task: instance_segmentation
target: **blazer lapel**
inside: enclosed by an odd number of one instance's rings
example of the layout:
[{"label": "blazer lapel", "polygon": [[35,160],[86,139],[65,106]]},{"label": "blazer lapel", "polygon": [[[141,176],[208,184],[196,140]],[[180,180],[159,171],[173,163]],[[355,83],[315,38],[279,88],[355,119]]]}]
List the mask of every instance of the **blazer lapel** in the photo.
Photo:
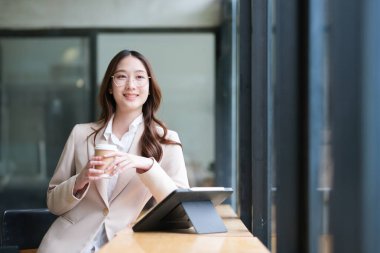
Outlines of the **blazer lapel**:
[{"label": "blazer lapel", "polygon": [[[130,170],[126,170],[121,173],[118,178],[117,183],[114,189],[110,199],[110,202],[125,188],[131,179],[135,176],[136,176],[136,172],[134,168]],[[144,123],[140,124],[138,129],[136,133],[128,153],[136,155],[140,155],[141,151],[139,145],[140,140],[144,130]]]},{"label": "blazer lapel", "polygon": [[[93,156],[94,156],[95,152],[95,147],[96,143],[100,143],[106,141],[103,135],[105,129],[103,129],[99,131],[96,137],[95,142],[93,136],[92,136],[87,140],[88,146],[88,159]],[[98,191],[106,206],[108,207],[109,205],[107,194],[107,186],[108,182],[106,181],[109,179],[101,179],[94,182]]]}]

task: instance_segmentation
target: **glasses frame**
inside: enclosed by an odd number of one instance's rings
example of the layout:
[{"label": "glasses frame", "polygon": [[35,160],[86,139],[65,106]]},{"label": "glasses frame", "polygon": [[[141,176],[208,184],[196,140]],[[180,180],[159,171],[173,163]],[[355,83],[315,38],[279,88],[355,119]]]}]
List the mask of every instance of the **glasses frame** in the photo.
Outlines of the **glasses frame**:
[{"label": "glasses frame", "polygon": [[[149,79],[152,79],[150,78],[152,77],[147,75],[147,79],[148,78],[146,83],[143,84],[139,84],[134,76],[132,80],[133,81],[135,85],[139,87],[143,87],[147,85],[149,83]],[[126,84],[124,85],[118,85],[116,81],[115,80],[115,74],[111,76],[112,79],[114,84],[118,87],[120,88],[123,87],[127,86],[127,85],[131,80],[126,81]]]}]

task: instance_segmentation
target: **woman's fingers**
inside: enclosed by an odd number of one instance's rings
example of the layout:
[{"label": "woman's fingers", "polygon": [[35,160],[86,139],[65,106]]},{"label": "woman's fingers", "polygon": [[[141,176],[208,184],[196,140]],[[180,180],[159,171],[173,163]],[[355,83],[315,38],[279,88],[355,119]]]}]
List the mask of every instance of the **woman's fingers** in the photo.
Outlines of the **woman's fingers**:
[{"label": "woman's fingers", "polygon": [[87,178],[91,181],[102,179],[104,177],[98,176],[90,176]]},{"label": "woman's fingers", "polygon": [[115,170],[117,166],[108,166],[108,167],[104,169],[104,173],[107,174],[111,174],[112,175],[116,174],[115,171]]},{"label": "woman's fingers", "polygon": [[95,175],[99,175],[104,174],[104,170],[97,169],[91,168],[90,169],[89,167],[88,172]]},{"label": "woman's fingers", "polygon": [[133,162],[130,160],[126,160],[122,161],[116,165],[117,168],[119,172],[121,172],[125,170],[133,167]]},{"label": "woman's fingers", "polygon": [[131,162],[130,160],[122,160],[120,161],[115,161],[108,166],[105,170],[105,173],[110,173],[108,174],[114,175],[119,173],[123,171],[130,166]]},{"label": "woman's fingers", "polygon": [[103,163],[105,162],[101,161],[90,160],[89,163],[89,168],[93,168],[94,166],[103,165],[105,164]]},{"label": "woman's fingers", "polygon": [[89,168],[87,174],[87,176],[88,180],[92,181],[102,179],[104,174],[105,174],[104,170],[97,169],[93,168]]},{"label": "woman's fingers", "polygon": [[[135,168],[139,166],[144,166],[143,161],[137,156],[130,154],[117,151],[119,152],[113,152],[103,156],[103,158],[114,157],[114,160],[104,169],[104,173],[108,173],[109,174],[114,175],[123,171],[127,169],[130,169]],[[94,161],[90,164],[97,165],[98,165],[97,162],[98,161]]]},{"label": "woman's fingers", "polygon": [[95,161],[99,161],[103,159],[103,156],[94,156],[90,158],[90,161],[95,160]]},{"label": "woman's fingers", "polygon": [[118,151],[114,152],[112,152],[108,153],[103,156],[105,158],[113,157],[117,157],[124,156],[126,153]]}]

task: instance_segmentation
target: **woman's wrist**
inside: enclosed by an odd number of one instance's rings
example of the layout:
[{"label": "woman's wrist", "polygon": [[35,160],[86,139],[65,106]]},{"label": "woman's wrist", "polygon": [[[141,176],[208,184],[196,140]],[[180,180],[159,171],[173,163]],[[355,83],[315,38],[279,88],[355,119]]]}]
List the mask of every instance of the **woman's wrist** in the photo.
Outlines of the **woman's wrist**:
[{"label": "woman's wrist", "polygon": [[81,198],[83,194],[86,190],[89,184],[88,182],[85,186],[80,189],[76,190],[74,189],[73,195],[77,198],[79,198],[77,199]]},{"label": "woman's wrist", "polygon": [[83,180],[81,180],[81,175],[78,175],[75,182],[73,191],[75,196],[77,192],[83,191],[87,188],[88,184],[88,182],[83,182]]},{"label": "woman's wrist", "polygon": [[138,168],[136,168],[136,172],[140,174],[141,174],[147,171],[152,168],[153,165],[155,160],[154,159],[153,157],[147,158],[144,157],[144,166],[142,166]]}]

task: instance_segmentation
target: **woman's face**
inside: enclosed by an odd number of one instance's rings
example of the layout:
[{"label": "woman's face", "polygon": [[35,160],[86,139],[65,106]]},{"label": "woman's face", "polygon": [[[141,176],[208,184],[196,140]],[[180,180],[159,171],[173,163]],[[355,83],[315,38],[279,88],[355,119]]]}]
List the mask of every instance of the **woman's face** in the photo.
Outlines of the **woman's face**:
[{"label": "woman's face", "polygon": [[112,93],[116,102],[116,110],[122,112],[134,112],[141,113],[143,105],[146,101],[148,97],[149,93],[149,77],[146,69],[143,64],[139,59],[129,55],[121,60],[118,64],[112,78]]}]

